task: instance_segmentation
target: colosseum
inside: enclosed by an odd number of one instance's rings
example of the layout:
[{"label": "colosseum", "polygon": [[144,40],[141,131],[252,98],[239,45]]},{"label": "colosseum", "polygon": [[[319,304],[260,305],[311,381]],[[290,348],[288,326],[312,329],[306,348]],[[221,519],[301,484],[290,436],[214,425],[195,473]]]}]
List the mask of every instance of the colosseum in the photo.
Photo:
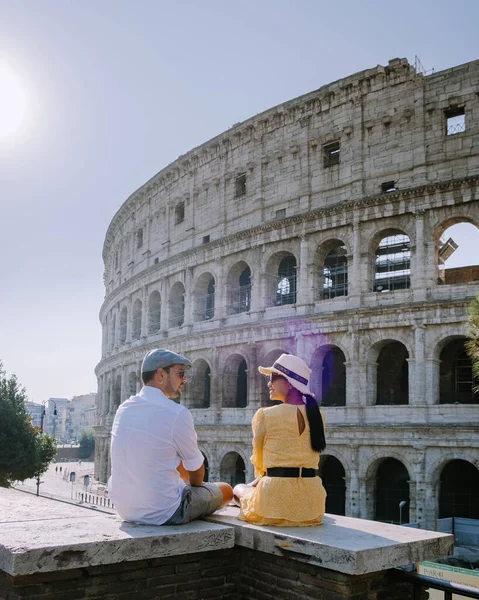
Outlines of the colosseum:
[{"label": "colosseum", "polygon": [[165,346],[187,355],[194,363],[181,401],[192,410],[210,480],[251,481],[251,421],[256,409],[269,404],[265,379],[257,371],[258,365],[270,365],[283,351],[300,355],[313,367],[313,387],[326,419],[328,445],[319,465],[328,495],[327,512],[433,528],[437,518],[451,516],[479,518],[479,393],[475,393],[471,364],[466,351],[468,305],[479,291],[479,265],[447,269],[447,260],[461,242],[447,237],[447,229],[460,222],[479,227],[479,60],[428,75],[415,69],[406,59],[392,59],[387,66],[377,66],[332,83],[252,117],[178,158],[131,195],[112,218],[103,248],[105,297],[100,314],[103,334],[102,357],[96,369],[98,381],[95,475],[102,482],[109,476],[109,438],[114,413],[121,402],[140,389],[140,364],[147,350]]}]

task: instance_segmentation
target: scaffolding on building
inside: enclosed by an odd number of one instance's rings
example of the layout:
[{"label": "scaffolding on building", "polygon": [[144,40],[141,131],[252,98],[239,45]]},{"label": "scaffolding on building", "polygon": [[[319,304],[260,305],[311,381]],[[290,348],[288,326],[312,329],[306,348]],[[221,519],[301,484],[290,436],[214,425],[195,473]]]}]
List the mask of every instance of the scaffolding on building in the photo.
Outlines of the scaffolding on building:
[{"label": "scaffolding on building", "polygon": [[374,287],[374,291],[379,292],[384,292],[403,289],[409,289],[410,285],[410,241],[407,235],[398,234],[389,236],[383,239],[376,250],[375,278]]}]

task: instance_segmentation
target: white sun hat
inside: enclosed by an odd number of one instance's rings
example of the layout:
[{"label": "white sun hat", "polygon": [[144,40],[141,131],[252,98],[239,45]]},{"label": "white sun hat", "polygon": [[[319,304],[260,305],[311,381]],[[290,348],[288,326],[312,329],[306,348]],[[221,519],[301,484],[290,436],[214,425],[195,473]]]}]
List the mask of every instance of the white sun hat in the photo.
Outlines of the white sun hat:
[{"label": "white sun hat", "polygon": [[258,367],[259,372],[268,376],[275,373],[286,378],[290,384],[303,394],[313,395],[310,389],[310,382],[311,370],[308,366],[305,361],[294,355],[290,354],[282,354],[274,363],[271,367]]}]

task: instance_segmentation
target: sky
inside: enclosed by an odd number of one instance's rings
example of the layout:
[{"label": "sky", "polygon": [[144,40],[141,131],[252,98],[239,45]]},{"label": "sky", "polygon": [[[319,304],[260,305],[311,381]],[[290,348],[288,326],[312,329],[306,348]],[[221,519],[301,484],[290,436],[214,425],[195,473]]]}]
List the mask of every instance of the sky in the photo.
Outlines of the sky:
[{"label": "sky", "polygon": [[[479,1],[405,0],[401,2],[385,0],[235,0],[0,0],[0,115],[0,249],[2,260],[0,287],[0,359],[8,374],[15,373],[32,401],[39,402],[49,397],[69,397],[97,390],[94,369],[101,356],[101,331],[98,315],[104,296],[102,248],[109,221],[128,196],[171,161],[235,124],[273,106],[341,78],[397,57],[420,58],[425,69],[443,70],[479,58]],[[458,263],[475,255],[479,264],[477,232],[465,228],[453,237],[461,246],[453,259]]]}]

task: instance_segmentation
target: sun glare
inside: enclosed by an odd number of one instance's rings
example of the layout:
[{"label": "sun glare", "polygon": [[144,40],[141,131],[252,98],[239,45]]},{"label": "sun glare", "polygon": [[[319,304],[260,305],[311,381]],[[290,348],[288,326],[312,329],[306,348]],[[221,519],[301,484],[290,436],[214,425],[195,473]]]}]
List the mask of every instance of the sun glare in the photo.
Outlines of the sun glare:
[{"label": "sun glare", "polygon": [[3,62],[0,62],[0,140],[5,140],[20,135],[25,128],[27,122],[28,108],[26,90],[21,80],[9,66]]}]

